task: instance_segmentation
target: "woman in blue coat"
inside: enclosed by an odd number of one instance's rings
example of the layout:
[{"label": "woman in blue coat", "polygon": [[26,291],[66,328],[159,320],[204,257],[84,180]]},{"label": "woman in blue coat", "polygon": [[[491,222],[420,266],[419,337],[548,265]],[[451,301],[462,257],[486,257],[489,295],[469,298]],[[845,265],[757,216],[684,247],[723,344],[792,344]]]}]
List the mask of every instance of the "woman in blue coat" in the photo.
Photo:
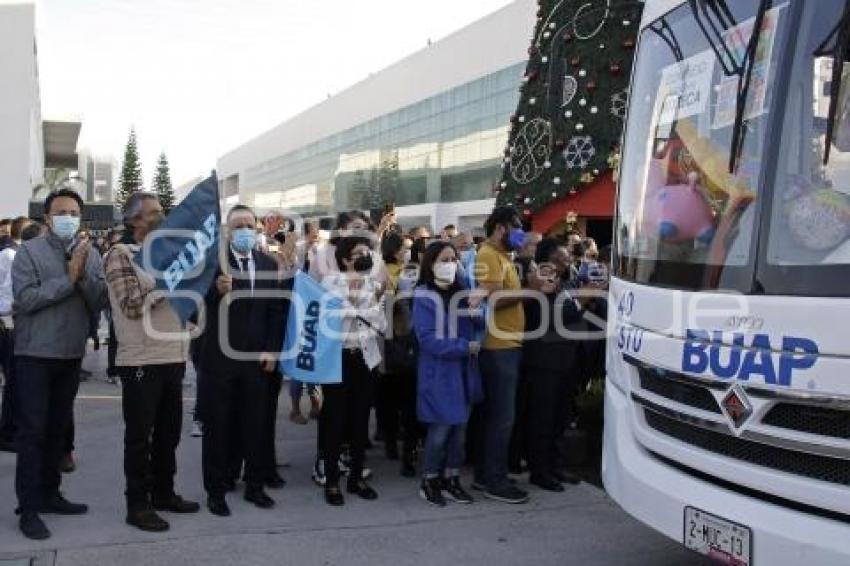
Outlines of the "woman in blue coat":
[{"label": "woman in blue coat", "polygon": [[[472,404],[481,400],[481,382],[477,367],[477,356],[481,345],[475,338],[475,326],[482,323],[480,315],[474,315],[466,296],[457,301],[456,294],[464,295],[465,289],[457,275],[458,258],[454,247],[447,242],[439,241],[430,244],[422,256],[419,281],[414,298],[413,325],[419,348],[418,367],[417,412],[419,420],[428,427],[424,453],[423,478],[420,489],[420,496],[431,504],[442,506],[446,505],[446,497],[458,503],[472,503],[473,499],[461,486],[459,477],[464,458],[465,429]],[[453,296],[458,306],[450,310]]]}]

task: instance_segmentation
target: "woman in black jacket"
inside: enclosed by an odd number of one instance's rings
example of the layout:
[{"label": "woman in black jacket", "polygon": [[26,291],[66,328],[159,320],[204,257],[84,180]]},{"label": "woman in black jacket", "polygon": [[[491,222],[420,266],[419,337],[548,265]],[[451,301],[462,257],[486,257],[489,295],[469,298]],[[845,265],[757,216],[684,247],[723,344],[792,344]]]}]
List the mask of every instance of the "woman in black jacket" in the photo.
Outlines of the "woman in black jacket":
[{"label": "woman in black jacket", "polygon": [[562,482],[577,483],[578,478],[556,470],[554,464],[555,440],[567,401],[566,396],[574,393],[579,349],[579,334],[587,330],[583,317],[587,301],[564,280],[571,266],[570,255],[565,245],[554,239],[544,239],[538,246],[535,259],[538,269],[532,276],[554,284],[546,286],[552,292],[544,293],[541,300],[528,300],[525,305],[526,321],[526,332],[538,331],[546,320],[541,311],[545,307],[549,312],[548,320],[539,338],[524,341],[523,360],[525,372],[528,377],[528,411],[527,440],[531,483],[547,491],[563,491]]}]

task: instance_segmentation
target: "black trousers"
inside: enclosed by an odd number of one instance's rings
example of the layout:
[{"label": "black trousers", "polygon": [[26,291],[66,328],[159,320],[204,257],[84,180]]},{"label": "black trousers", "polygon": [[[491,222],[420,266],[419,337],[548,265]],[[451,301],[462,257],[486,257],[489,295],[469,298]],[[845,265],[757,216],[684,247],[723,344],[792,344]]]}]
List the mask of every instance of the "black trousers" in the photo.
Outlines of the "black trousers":
[{"label": "black trousers", "polygon": [[118,375],[115,361],[116,359],[118,346],[117,337],[115,331],[114,325],[110,317],[108,325],[109,329],[109,338],[107,348],[107,376],[112,377],[117,377]]},{"label": "black trousers", "polygon": [[276,429],[280,394],[282,389],[282,376],[278,373],[270,374],[266,373],[265,376],[268,393],[266,398],[267,402],[265,413],[265,421],[263,437],[264,479],[275,473],[277,468],[276,445]]},{"label": "black trousers", "polygon": [[16,430],[15,415],[15,384],[14,339],[13,330],[0,329],[0,363],[4,376],[4,383],[2,397],[2,405],[0,405],[0,441],[10,443],[14,440]]},{"label": "black trousers", "polygon": [[234,470],[237,461],[245,460],[244,480],[248,486],[259,487],[264,483],[267,461],[264,455],[266,416],[268,405],[269,386],[268,380],[276,378],[262,371],[257,363],[239,364],[238,369],[227,373],[204,371],[203,398],[200,405],[201,417],[204,427],[202,460],[204,487],[211,496],[223,496],[226,491],[226,485],[239,470]]},{"label": "black trousers", "polygon": [[531,473],[535,475],[548,475],[556,465],[556,439],[563,433],[564,411],[565,403],[564,394],[572,387],[576,377],[574,368],[567,367],[563,369],[538,368],[529,369],[527,373],[527,384],[528,404],[526,432],[528,461]]},{"label": "black trousers", "polygon": [[125,426],[124,449],[124,468],[126,479],[126,497],[129,512],[149,507],[151,497],[168,497],[174,493],[174,476],[176,472],[176,450],[179,443],[182,423],[182,382],[185,372],[185,363],[136,367],[123,367],[118,369],[122,382],[122,403]]},{"label": "black trousers", "polygon": [[373,388],[373,373],[368,367],[359,351],[343,350],[342,367],[342,383],[322,386],[324,399],[320,417],[320,423],[322,442],[322,451],[325,461],[325,468],[328,486],[339,485],[339,473],[338,460],[343,443],[350,442],[351,465],[349,478],[359,479],[362,472],[367,441]]},{"label": "black trousers", "polygon": [[16,358],[16,375],[23,378],[17,381],[16,393],[17,407],[17,443],[16,490],[21,512],[38,511],[45,499],[58,493],[61,482],[60,464],[64,451],[67,429],[72,419],[73,403],[79,387],[79,373],[81,360],[61,360],[21,356]]},{"label": "black trousers", "polygon": [[402,371],[380,375],[377,380],[378,388],[376,411],[379,426],[383,432],[387,445],[396,444],[401,439],[403,443],[403,450],[407,452],[415,452],[421,432],[416,413],[416,369]]}]

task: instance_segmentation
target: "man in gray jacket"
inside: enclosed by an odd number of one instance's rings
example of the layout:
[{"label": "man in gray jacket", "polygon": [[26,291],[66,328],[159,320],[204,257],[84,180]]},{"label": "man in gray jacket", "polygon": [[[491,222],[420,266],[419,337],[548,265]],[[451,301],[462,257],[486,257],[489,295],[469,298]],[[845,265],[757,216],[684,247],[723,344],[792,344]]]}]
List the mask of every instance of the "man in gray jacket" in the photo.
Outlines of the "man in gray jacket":
[{"label": "man in gray jacket", "polygon": [[63,189],[48,195],[44,208],[48,233],[21,244],[12,266],[15,333],[16,374],[18,378],[17,402],[19,419],[16,488],[22,533],[30,539],[46,539],[51,534],[37,513],[73,515],[87,513],[87,505],[68,502],[60,492],[61,475],[59,469],[66,433],[72,419],[73,403],[79,384],[79,374],[88,336],[91,313],[99,311],[105,303],[106,291],[100,254],[91,251],[89,242],[79,242],[77,236],[83,204],[81,197],[74,191]]}]

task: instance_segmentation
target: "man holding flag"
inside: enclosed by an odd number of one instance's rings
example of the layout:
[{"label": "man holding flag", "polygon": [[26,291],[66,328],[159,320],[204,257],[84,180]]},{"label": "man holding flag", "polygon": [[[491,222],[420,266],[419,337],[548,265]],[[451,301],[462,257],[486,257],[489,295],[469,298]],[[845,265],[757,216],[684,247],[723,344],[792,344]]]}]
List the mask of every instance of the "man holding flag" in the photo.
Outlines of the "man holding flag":
[{"label": "man holding flag", "polygon": [[199,511],[199,504],[185,500],[174,492],[175,453],[180,437],[182,413],[182,384],[188,352],[188,334],[180,317],[162,292],[157,290],[157,280],[134,261],[144,243],[163,221],[163,211],[155,193],[137,192],[128,199],[124,207],[124,221],[127,231],[124,241],[114,246],[106,256],[105,271],[118,346],[116,364],[122,380],[122,402],[125,425],[124,467],[126,479],[127,523],[144,531],[159,532],[168,530],[169,524],[157,514],[155,510],[183,513],[193,513]]},{"label": "man holding flag", "polygon": [[[257,251],[256,216],[250,208],[237,204],[228,213],[226,247],[220,270],[206,296],[207,323],[201,344],[200,357],[204,381],[200,401],[201,419],[204,424],[203,453],[203,474],[210,512],[221,517],[231,515],[224,495],[231,487],[233,430],[239,430],[237,440],[245,461],[245,500],[260,508],[270,508],[276,503],[264,492],[264,484],[282,488],[283,482],[269,467],[266,440],[270,396],[275,389],[269,385],[280,378],[276,369],[286,324],[286,305],[276,259]],[[272,474],[277,481],[268,483]]]}]

